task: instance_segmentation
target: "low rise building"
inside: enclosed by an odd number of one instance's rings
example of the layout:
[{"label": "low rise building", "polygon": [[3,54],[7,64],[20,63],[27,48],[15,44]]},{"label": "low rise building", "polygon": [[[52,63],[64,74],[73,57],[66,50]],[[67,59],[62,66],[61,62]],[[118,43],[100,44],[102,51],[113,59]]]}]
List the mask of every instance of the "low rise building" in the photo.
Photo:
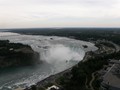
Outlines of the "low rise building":
[{"label": "low rise building", "polygon": [[107,70],[106,74],[102,77],[103,80],[101,84],[101,90],[120,90],[120,65],[119,61],[120,63],[119,59],[118,61],[114,61],[116,62],[112,61],[110,62],[114,63],[113,62],[115,63]]}]

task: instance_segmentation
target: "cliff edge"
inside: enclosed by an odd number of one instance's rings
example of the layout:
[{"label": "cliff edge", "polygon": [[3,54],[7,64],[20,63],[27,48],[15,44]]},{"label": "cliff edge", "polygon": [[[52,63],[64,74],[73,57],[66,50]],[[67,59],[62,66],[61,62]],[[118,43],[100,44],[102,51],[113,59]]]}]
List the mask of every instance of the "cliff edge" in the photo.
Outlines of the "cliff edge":
[{"label": "cliff edge", "polygon": [[37,63],[39,63],[39,53],[36,52],[32,50],[32,48],[30,46],[21,44],[19,43],[10,43],[9,40],[0,40],[0,69],[2,68],[13,67],[24,66],[29,65],[33,65]]}]

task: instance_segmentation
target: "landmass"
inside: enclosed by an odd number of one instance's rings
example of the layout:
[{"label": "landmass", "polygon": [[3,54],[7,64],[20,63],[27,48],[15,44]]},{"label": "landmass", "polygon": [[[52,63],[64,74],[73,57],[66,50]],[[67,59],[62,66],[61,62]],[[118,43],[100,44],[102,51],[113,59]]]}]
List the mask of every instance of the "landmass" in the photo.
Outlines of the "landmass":
[{"label": "landmass", "polygon": [[[119,63],[120,55],[120,32],[119,28],[76,28],[64,28],[60,30],[59,31],[54,29],[34,29],[34,32],[32,29],[26,30],[13,30],[11,31],[23,34],[42,35],[49,36],[60,36],[72,38],[80,40],[87,41],[94,43],[99,48],[97,51],[93,52],[87,52],[83,61],[78,63],[78,64],[73,67],[69,69],[59,73],[55,75],[53,75],[37,83],[36,84],[26,88],[25,90],[97,90],[101,89],[102,90],[107,89],[116,90],[120,90],[120,86],[119,81],[120,81],[119,74],[119,66],[120,65],[116,66],[116,62]],[[88,47],[84,46],[82,47],[86,48]],[[112,72],[114,71],[115,73]],[[112,61],[112,65],[111,63]]]},{"label": "landmass", "polygon": [[36,52],[32,50],[32,48],[30,46],[21,44],[19,43],[12,43],[8,41],[10,40],[0,40],[0,70],[1,68],[16,67],[21,66],[34,65],[35,63],[39,63],[39,53]]},{"label": "landmass", "polygon": [[[22,30],[12,30],[13,32],[17,32],[23,34],[41,35],[52,36],[60,36],[72,38],[80,40],[87,41],[94,43],[99,48],[97,51],[93,52],[87,52],[84,59],[76,65],[73,67],[69,69],[55,75],[53,75],[37,83],[36,84],[26,88],[25,90],[120,90],[120,29],[118,28],[64,28],[59,30],[51,29],[29,29],[29,31],[24,29]],[[87,48],[86,45],[85,48]]]}]

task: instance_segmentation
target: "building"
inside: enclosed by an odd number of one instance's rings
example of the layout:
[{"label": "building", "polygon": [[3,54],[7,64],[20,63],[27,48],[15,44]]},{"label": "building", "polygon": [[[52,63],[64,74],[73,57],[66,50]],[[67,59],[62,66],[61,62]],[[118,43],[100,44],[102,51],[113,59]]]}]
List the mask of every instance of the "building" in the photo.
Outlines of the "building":
[{"label": "building", "polygon": [[119,60],[115,61],[117,60],[111,60],[113,61],[109,61],[113,63],[114,64],[110,67],[108,69],[104,76],[102,78],[103,80],[101,84],[101,90],[120,90],[120,62],[119,64],[120,61]]}]

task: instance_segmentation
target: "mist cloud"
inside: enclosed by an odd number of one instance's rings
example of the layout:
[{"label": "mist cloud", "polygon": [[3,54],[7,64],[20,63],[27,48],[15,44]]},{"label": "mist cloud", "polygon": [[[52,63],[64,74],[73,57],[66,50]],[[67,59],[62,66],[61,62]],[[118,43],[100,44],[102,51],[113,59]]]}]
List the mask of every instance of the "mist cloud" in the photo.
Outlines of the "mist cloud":
[{"label": "mist cloud", "polygon": [[51,64],[56,63],[64,62],[75,61],[79,61],[83,59],[85,52],[82,50],[78,50],[81,52],[77,52],[74,48],[67,47],[61,44],[59,44],[51,46],[51,48],[49,48],[46,52],[42,54],[42,59],[48,62],[49,63],[53,63]]}]

